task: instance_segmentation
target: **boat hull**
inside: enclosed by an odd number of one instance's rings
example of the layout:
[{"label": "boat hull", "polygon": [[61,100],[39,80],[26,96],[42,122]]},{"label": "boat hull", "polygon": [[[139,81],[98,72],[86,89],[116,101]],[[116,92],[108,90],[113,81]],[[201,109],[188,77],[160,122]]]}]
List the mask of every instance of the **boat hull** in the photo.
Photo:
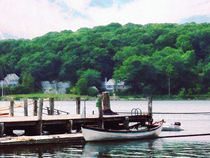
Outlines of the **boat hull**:
[{"label": "boat hull", "polygon": [[85,140],[88,141],[100,141],[115,140],[119,140],[136,139],[140,139],[151,138],[158,137],[162,129],[162,122],[161,125],[158,126],[150,129],[139,130],[133,131],[109,131],[101,129],[92,128],[86,127],[82,127],[82,132]]}]

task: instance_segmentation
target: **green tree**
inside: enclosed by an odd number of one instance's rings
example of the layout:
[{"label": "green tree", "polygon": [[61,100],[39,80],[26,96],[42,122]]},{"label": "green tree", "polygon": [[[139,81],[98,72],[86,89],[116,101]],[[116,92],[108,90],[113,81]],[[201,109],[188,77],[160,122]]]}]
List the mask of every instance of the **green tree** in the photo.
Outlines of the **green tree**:
[{"label": "green tree", "polygon": [[88,81],[88,85],[86,86],[90,87],[93,86],[100,87],[100,81],[101,83],[100,79],[101,81],[100,72],[97,71],[92,69],[87,69],[89,70],[86,70],[82,72],[79,71],[79,73],[82,73],[80,77],[80,78],[84,78]]},{"label": "green tree", "polygon": [[22,75],[22,84],[21,85],[29,89],[30,91],[28,92],[34,92],[35,85],[34,87],[34,85],[35,81],[33,77],[29,71],[25,71]]},{"label": "green tree", "polygon": [[87,91],[88,89],[88,83],[87,79],[83,78],[81,78],[81,80],[80,78],[76,84],[76,93],[80,95],[85,95],[89,92]]},{"label": "green tree", "polygon": [[149,61],[150,58],[148,57],[143,58],[138,56],[131,56],[124,61],[122,66],[114,71],[114,78],[118,80],[125,80],[125,82],[126,84],[131,86],[131,90],[136,93],[138,94],[142,93],[149,94],[147,93],[153,94],[157,92],[156,90],[157,86],[152,86],[157,84],[157,77],[158,73],[155,68]]}]

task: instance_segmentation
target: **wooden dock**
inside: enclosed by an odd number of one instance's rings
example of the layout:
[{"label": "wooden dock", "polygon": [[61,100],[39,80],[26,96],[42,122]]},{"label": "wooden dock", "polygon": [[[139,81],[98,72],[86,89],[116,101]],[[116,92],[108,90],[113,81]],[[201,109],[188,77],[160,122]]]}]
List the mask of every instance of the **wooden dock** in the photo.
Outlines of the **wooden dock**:
[{"label": "wooden dock", "polygon": [[[81,118],[81,116],[77,114],[71,114],[67,115],[46,115],[42,116],[42,120],[40,121],[39,117],[37,116],[21,116],[7,117],[3,117],[0,119],[1,125],[3,125],[4,130],[4,134],[9,135],[13,135],[12,132],[14,130],[25,130],[25,134],[28,135],[42,135],[43,130],[44,131],[49,131],[49,133],[55,134],[55,133],[59,134],[66,133],[71,133],[72,130],[75,130],[80,131],[82,125],[94,125],[98,124],[99,120],[99,116],[97,115],[87,115],[86,118]],[[103,118],[104,124],[118,124],[123,123],[127,119],[131,122],[140,122],[144,123],[149,121],[151,118],[150,116],[146,114],[141,114],[143,115],[137,115],[133,116],[129,115],[104,115]],[[41,126],[40,127],[40,122],[41,122]]]},{"label": "wooden dock", "polygon": [[[97,115],[88,115],[85,110],[83,118],[80,113],[80,98],[76,98],[76,114],[70,114],[67,112],[55,109],[54,106],[54,98],[49,98],[49,105],[51,106],[46,108],[48,115],[43,115],[43,99],[36,100],[32,103],[29,104],[33,105],[33,116],[28,116],[28,102],[26,98],[23,105],[16,105],[12,99],[9,107],[1,107],[1,111],[5,110],[9,110],[9,117],[0,117],[0,146],[8,145],[23,144],[34,144],[55,143],[76,142],[85,141],[81,133],[81,126],[86,125],[100,126],[104,128],[111,129],[115,129],[126,128],[129,122],[138,122],[143,125],[152,122],[152,105],[150,101],[148,104],[148,113],[143,113],[138,109],[134,109],[133,113],[120,115],[116,113],[111,110],[110,103],[109,94],[105,91],[98,99],[98,109],[99,111]],[[14,108],[18,108],[23,106],[24,110],[24,116],[15,116],[14,112]],[[20,136],[18,137],[14,134],[14,130],[24,130],[24,136]]]}]

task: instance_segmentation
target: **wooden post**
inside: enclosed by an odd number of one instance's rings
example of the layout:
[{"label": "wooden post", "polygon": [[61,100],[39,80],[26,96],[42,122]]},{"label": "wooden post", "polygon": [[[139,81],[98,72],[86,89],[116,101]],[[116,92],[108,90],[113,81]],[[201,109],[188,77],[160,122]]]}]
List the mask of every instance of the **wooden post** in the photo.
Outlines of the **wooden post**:
[{"label": "wooden post", "polygon": [[14,115],[14,100],[11,100],[10,103],[10,117],[13,117]]},{"label": "wooden post", "polygon": [[86,118],[86,100],[84,100],[84,118]]},{"label": "wooden post", "polygon": [[66,132],[68,133],[72,133],[73,125],[73,120],[69,120],[67,123],[66,128]]},{"label": "wooden post", "polygon": [[28,101],[26,97],[24,100],[24,116],[28,116]]},{"label": "wooden post", "polygon": [[148,100],[148,114],[152,116],[152,97],[149,97]]},{"label": "wooden post", "polygon": [[151,124],[152,124],[152,120],[153,122],[152,117],[152,97],[149,97],[148,100],[148,114],[151,118],[149,122]]},{"label": "wooden post", "polygon": [[4,123],[1,122],[0,125],[0,137],[3,137],[4,133]]},{"label": "wooden post", "polygon": [[37,111],[38,107],[37,104],[37,99],[35,99],[34,102],[33,115],[36,116],[37,116]]},{"label": "wooden post", "polygon": [[125,129],[129,129],[129,117],[125,117],[125,119],[123,123]]},{"label": "wooden post", "polygon": [[54,115],[54,98],[50,98],[49,100],[50,104],[50,115]]},{"label": "wooden post", "polygon": [[42,120],[42,116],[43,106],[43,98],[41,98],[39,104],[39,108],[38,119],[41,120]]},{"label": "wooden post", "polygon": [[50,115],[51,115],[51,111],[49,107],[47,107],[47,114]]},{"label": "wooden post", "polygon": [[108,92],[104,92],[102,93],[103,99],[103,109],[106,110],[110,110],[110,100],[109,93]]},{"label": "wooden post", "polygon": [[102,96],[99,96],[98,99],[97,103],[98,102],[99,118],[99,127],[104,128],[103,114],[102,103]]},{"label": "wooden post", "polygon": [[80,114],[80,97],[77,97],[76,100],[76,114]]},{"label": "wooden post", "polygon": [[38,128],[37,126],[38,130],[37,128],[38,131],[37,131],[39,135],[42,135],[42,127],[43,129],[42,122],[42,118],[43,104],[43,98],[41,98],[40,101],[39,107],[38,120],[39,120],[38,123]]}]

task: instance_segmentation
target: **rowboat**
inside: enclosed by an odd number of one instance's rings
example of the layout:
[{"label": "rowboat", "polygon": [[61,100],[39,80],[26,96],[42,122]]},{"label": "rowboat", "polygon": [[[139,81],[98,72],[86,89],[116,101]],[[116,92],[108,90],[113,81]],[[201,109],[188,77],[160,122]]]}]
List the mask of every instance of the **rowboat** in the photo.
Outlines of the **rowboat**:
[{"label": "rowboat", "polygon": [[82,129],[82,133],[86,141],[101,141],[114,140],[118,140],[137,139],[141,139],[158,137],[162,129],[162,126],[164,121],[163,120],[150,125],[141,126],[137,128],[136,128],[120,130],[116,130],[104,129],[100,128],[83,126]]}]

